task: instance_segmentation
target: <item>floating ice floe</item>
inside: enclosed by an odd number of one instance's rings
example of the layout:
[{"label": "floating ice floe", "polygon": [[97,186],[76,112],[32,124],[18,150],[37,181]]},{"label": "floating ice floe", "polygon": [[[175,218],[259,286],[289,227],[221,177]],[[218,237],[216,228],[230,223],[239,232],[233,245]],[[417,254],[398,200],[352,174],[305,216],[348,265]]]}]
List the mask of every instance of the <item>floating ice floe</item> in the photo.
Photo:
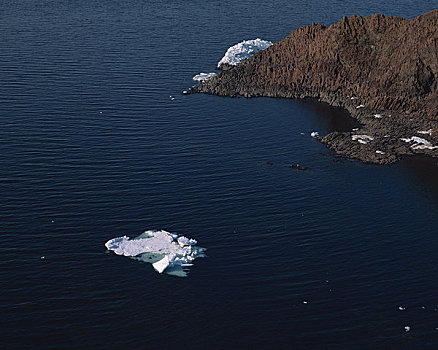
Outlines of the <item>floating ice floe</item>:
[{"label": "floating ice floe", "polygon": [[357,106],[356,105],[356,109],[363,108],[366,106],[362,104]]},{"label": "floating ice floe", "polygon": [[263,40],[258,38],[257,39],[244,41],[230,47],[226,52],[224,56],[218,63],[217,67],[219,67],[223,64],[236,65],[248,58],[249,58],[259,51],[263,50],[267,48],[273,44],[272,42]]},{"label": "floating ice floe", "polygon": [[412,146],[410,147],[414,150],[423,149],[428,149],[432,150],[438,148],[438,146],[433,146],[430,142],[425,139],[415,136],[410,137],[412,138],[401,138],[402,141],[410,143],[413,142]]},{"label": "floating ice floe", "polygon": [[379,154],[383,155],[386,154],[385,152],[380,150],[376,150],[376,153]]},{"label": "floating ice floe", "polygon": [[404,328],[405,332],[409,332],[411,329],[411,327],[409,326],[405,326]]},{"label": "floating ice floe", "polygon": [[314,131],[310,133],[311,137],[315,138],[319,136],[319,132],[315,131]]},{"label": "floating ice floe", "polygon": [[371,141],[375,139],[374,138],[368,135],[352,135],[352,139],[353,141],[357,141],[362,144],[367,144]]},{"label": "floating ice floe", "polygon": [[215,74],[217,73],[212,72],[214,73],[200,73],[194,76],[193,79],[195,81],[204,81],[209,79],[217,75]]},{"label": "floating ice floe", "polygon": [[382,119],[384,116],[381,114],[376,114],[373,116],[377,119]]},{"label": "floating ice floe", "polygon": [[187,273],[186,268],[193,265],[192,261],[199,257],[203,257],[205,249],[197,246],[197,241],[192,239],[162,230],[158,231],[148,230],[137,237],[132,239],[126,236],[114,238],[105,243],[106,248],[112,251],[116,254],[131,257],[137,260],[151,263],[155,270],[160,273],[164,272],[172,275],[181,276],[186,276]]},{"label": "floating ice floe", "polygon": [[406,308],[402,306],[400,306],[397,308],[401,311],[404,311]]},{"label": "floating ice floe", "polygon": [[417,131],[417,133],[421,134],[430,135],[428,136],[432,135],[432,129],[428,129],[430,130],[422,131]]}]

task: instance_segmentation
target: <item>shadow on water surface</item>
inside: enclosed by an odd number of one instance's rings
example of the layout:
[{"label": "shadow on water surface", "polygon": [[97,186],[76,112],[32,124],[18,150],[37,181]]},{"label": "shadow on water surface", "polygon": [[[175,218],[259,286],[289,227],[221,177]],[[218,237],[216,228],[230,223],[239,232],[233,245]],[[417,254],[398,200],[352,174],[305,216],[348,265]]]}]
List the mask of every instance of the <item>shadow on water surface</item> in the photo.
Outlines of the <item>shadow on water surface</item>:
[{"label": "shadow on water surface", "polygon": [[430,157],[426,155],[416,155],[414,156],[406,157],[400,161],[401,168],[403,172],[407,173],[408,177],[414,181],[411,182],[415,183],[419,191],[430,199],[436,204],[438,204],[438,158]]},{"label": "shadow on water surface", "polygon": [[350,131],[354,128],[360,127],[360,123],[349,114],[349,112],[341,107],[337,107],[331,106],[316,99],[312,98],[307,98],[305,99],[297,99],[296,101],[307,109],[314,113],[319,123],[325,128],[327,133],[336,131],[343,132]]},{"label": "shadow on water surface", "polygon": [[[400,162],[400,170],[406,174],[411,183],[415,185],[418,191],[436,204],[438,204],[438,158],[434,158],[426,155],[417,154],[417,155],[404,157]],[[321,124],[327,133],[335,131],[344,132],[350,131],[354,128],[360,127],[360,123],[352,117],[346,110],[341,107],[334,107],[314,99],[309,98],[295,101],[313,112],[319,124]],[[334,158],[338,158],[337,154],[333,153]]]}]

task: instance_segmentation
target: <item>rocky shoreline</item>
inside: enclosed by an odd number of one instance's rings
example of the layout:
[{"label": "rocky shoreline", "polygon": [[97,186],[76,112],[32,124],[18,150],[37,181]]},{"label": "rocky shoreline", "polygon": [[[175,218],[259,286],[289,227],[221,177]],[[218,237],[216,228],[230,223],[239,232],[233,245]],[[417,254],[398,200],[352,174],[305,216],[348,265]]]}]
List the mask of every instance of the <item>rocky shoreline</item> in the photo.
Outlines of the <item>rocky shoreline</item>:
[{"label": "rocky shoreline", "polygon": [[361,125],[359,129],[348,132],[333,132],[318,139],[339,154],[365,162],[379,164],[390,164],[399,160],[402,156],[422,153],[438,158],[438,9],[411,20],[377,15],[366,17],[355,16],[344,18],[330,27],[318,24],[297,29],[284,39],[235,66],[229,67],[216,76],[194,87],[192,91],[224,96],[302,98],[315,98],[330,105],[344,107]]}]

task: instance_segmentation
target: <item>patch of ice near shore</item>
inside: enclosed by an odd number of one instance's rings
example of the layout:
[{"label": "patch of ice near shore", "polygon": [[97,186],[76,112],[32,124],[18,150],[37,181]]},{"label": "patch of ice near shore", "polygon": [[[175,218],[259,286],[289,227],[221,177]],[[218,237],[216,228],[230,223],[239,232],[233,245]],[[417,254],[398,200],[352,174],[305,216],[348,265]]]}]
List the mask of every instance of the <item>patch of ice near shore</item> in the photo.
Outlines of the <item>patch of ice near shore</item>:
[{"label": "patch of ice near shore", "polygon": [[356,109],[363,108],[366,106],[362,104],[357,106],[356,105]]},{"label": "patch of ice near shore", "polygon": [[382,119],[383,117],[383,115],[381,114],[376,114],[373,116],[377,119]]},{"label": "patch of ice near shore", "polygon": [[315,138],[319,136],[319,132],[315,131],[314,131],[310,133],[311,137]]},{"label": "patch of ice near shore", "polygon": [[353,141],[357,141],[362,144],[367,144],[371,141],[375,139],[374,138],[368,135],[352,135],[352,139]]},{"label": "patch of ice near shore", "polygon": [[114,238],[105,243],[106,248],[112,251],[116,254],[131,257],[135,259],[151,263],[156,271],[160,273],[166,272],[166,273],[179,276],[186,276],[186,268],[192,265],[192,261],[199,257],[204,256],[205,249],[196,246],[197,241],[192,239],[162,230],[158,231],[148,230],[137,237],[132,239],[126,236]]},{"label": "patch of ice near shore", "polygon": [[438,146],[433,146],[430,142],[425,139],[415,136],[410,137],[412,138],[401,138],[402,141],[410,143],[412,142],[415,143],[411,145],[411,147],[413,150],[422,149],[428,149],[432,150],[438,148]]},{"label": "patch of ice near shore", "polygon": [[209,79],[217,75],[215,74],[217,73],[212,72],[214,73],[200,73],[194,76],[193,79],[195,81],[204,81]]},{"label": "patch of ice near shore", "polygon": [[259,51],[263,50],[267,48],[273,44],[272,42],[263,40],[258,38],[257,39],[244,41],[230,47],[226,52],[224,56],[218,63],[217,67],[219,67],[223,64],[236,65],[248,58],[249,58]]},{"label": "patch of ice near shore", "polygon": [[385,152],[380,150],[376,150],[376,153],[379,154],[383,155],[386,154]]}]

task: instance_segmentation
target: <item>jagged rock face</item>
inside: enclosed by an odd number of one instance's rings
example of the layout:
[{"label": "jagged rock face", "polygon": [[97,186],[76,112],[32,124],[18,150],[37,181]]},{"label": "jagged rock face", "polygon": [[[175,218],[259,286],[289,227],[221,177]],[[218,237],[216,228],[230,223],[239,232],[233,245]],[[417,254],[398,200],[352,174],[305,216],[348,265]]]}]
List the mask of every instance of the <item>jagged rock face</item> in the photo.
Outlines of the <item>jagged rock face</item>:
[{"label": "jagged rock face", "polygon": [[320,24],[299,28],[282,40],[230,70],[224,72],[200,85],[197,90],[202,92],[233,96],[238,94],[246,97],[257,96],[284,97],[318,97],[328,102],[348,96],[358,96],[370,110],[400,113],[436,120],[438,116],[438,9],[411,20],[396,17],[386,17],[382,15],[345,17],[335,24],[329,27]]}]

